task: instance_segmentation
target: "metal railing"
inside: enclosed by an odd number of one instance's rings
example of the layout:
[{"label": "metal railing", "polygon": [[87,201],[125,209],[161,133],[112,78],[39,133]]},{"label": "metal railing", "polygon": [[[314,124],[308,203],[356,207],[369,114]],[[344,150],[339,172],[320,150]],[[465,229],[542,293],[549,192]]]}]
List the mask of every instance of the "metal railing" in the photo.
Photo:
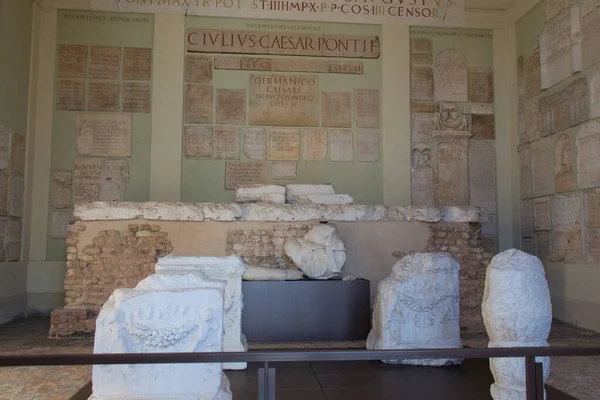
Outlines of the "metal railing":
[{"label": "metal railing", "polygon": [[259,362],[265,365],[258,370],[258,400],[275,400],[275,369],[269,367],[269,363],[278,362],[350,361],[460,358],[465,359],[488,358],[525,358],[526,374],[526,388],[527,400],[543,400],[544,396],[542,363],[536,362],[535,357],[591,356],[600,356],[600,347],[511,347],[509,348],[473,348],[439,349],[381,350],[374,351],[364,350],[287,351],[256,351],[229,353],[225,352],[209,353],[175,353],[113,354],[55,354],[33,355],[0,355],[0,367],[47,366],[142,364],[218,363]]}]

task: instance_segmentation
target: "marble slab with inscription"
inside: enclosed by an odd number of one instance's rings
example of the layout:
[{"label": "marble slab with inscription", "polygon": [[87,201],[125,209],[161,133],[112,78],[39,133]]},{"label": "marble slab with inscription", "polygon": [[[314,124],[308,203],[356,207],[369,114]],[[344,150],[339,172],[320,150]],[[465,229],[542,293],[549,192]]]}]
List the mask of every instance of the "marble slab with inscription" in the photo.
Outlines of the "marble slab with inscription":
[{"label": "marble slab with inscription", "polygon": [[121,83],[117,82],[99,81],[91,81],[89,84],[89,95],[87,105],[87,109],[90,111],[116,112],[120,111]]},{"label": "marble slab with inscription", "polygon": [[273,128],[269,130],[269,159],[275,161],[298,161],[300,158],[300,130],[293,128],[285,128],[277,129]]},{"label": "marble slab with inscription", "polygon": [[535,255],[535,248],[534,239],[532,238],[521,238],[521,250],[526,253],[531,255]]},{"label": "marble slab with inscription", "polygon": [[73,210],[56,210],[51,212],[50,225],[50,237],[56,239],[66,239],[68,234],[68,227],[75,219],[73,214]]},{"label": "marble slab with inscription", "polygon": [[588,120],[589,115],[588,92],[588,86],[586,78],[582,78],[575,81],[561,90],[545,97],[539,99],[539,115],[541,126],[541,136],[548,136],[557,132],[568,129]]},{"label": "marble slab with inscription", "polygon": [[7,127],[3,125],[0,125],[0,170],[6,169],[9,165],[11,149],[12,149],[12,138],[13,134],[12,130]]},{"label": "marble slab with inscription", "polygon": [[[4,234],[0,234],[0,262],[6,262],[7,260],[7,253],[6,255],[8,237]],[[4,233],[7,230],[8,218],[4,217],[0,217],[0,232]],[[1,9],[1,4],[0,7]]]},{"label": "marble slab with inscription", "polygon": [[0,215],[8,215],[8,200],[9,186],[9,182],[10,172],[2,170],[0,173]]},{"label": "marble slab with inscription", "polygon": [[546,22],[560,14],[563,10],[567,9],[574,4],[577,0],[545,0],[545,12]]},{"label": "marble slab with inscription", "polygon": [[267,152],[266,137],[266,133],[264,128],[251,127],[245,127],[243,133],[243,148],[244,154],[248,159],[253,160],[266,160]]},{"label": "marble slab with inscription", "polygon": [[587,192],[583,194],[584,198],[584,214],[585,226],[591,228],[600,228],[600,194],[597,190],[592,192]]},{"label": "marble slab with inscription", "polygon": [[101,46],[91,46],[90,53],[90,78],[95,79],[119,79],[121,74],[121,67],[122,63],[121,58],[122,54],[121,47]]},{"label": "marble slab with inscription", "polygon": [[527,143],[528,141],[527,128],[527,114],[524,110],[518,113],[517,126],[518,135],[519,139],[519,143]]},{"label": "marble slab with inscription", "polygon": [[223,126],[214,126],[213,147],[213,159],[218,160],[240,160],[240,146],[239,139],[240,141],[239,127]]},{"label": "marble slab with inscription", "polygon": [[294,162],[274,161],[271,166],[271,177],[274,179],[286,179],[291,180],[296,179],[297,169],[297,164],[298,163]]},{"label": "marble slab with inscription", "polygon": [[537,198],[533,200],[533,204],[534,226],[535,231],[551,230],[552,226],[551,219],[551,197],[544,197],[542,198]]},{"label": "marble slab with inscription", "polygon": [[380,90],[364,90],[354,89],[354,117],[358,128],[380,128]]},{"label": "marble slab with inscription", "polygon": [[583,62],[583,68],[586,69],[600,62],[600,53],[598,50],[598,44],[600,40],[600,9],[594,7],[593,11],[582,17],[581,24],[582,40],[581,47]]},{"label": "marble slab with inscription", "polygon": [[469,96],[468,100],[471,102],[482,103],[493,103],[494,98],[493,81],[493,68],[470,67],[468,70],[468,80]]},{"label": "marble slab with inscription", "polygon": [[348,128],[352,126],[352,118],[351,114],[352,106],[352,97],[351,93],[339,92],[322,92],[322,99],[321,97],[322,105],[322,127],[333,127]]},{"label": "marble slab with inscription", "polygon": [[589,118],[592,119],[596,118],[600,116],[600,71],[596,71],[590,78],[589,89],[589,97],[590,95],[589,104],[590,102],[589,111]]},{"label": "marble slab with inscription", "polygon": [[473,139],[495,140],[495,117],[492,115],[472,115],[472,128]]},{"label": "marble slab with inscription", "polygon": [[433,100],[434,91],[433,78],[433,69],[430,67],[413,67],[411,69],[411,100],[428,101]]},{"label": "marble slab with inscription", "polygon": [[123,93],[122,104],[123,112],[138,113],[150,113],[151,93],[149,82],[125,82],[123,85]]},{"label": "marble slab with inscription", "polygon": [[97,114],[77,114],[76,119],[77,145],[77,150],[80,155],[93,156],[129,157],[131,154],[132,118],[130,114]]},{"label": "marble slab with inscription", "polygon": [[531,147],[532,167],[533,195],[537,196],[553,194],[555,190],[554,157],[554,147],[552,138],[548,137],[532,143]]},{"label": "marble slab with inscription", "polygon": [[534,217],[533,204],[532,200],[522,200],[521,203],[521,237],[534,237]]},{"label": "marble slab with inscription", "polygon": [[439,106],[437,103],[427,102],[413,102],[415,101],[411,102],[411,113],[427,113],[431,114],[436,113],[439,111]]},{"label": "marble slab with inscription", "polygon": [[141,48],[125,47],[123,54],[123,80],[135,80],[148,81],[151,79],[152,63],[152,49],[148,48]]},{"label": "marble slab with inscription", "polygon": [[333,129],[329,131],[330,139],[330,146],[331,152],[330,157],[331,161],[349,162],[354,160],[354,143],[353,132],[352,130],[338,129]]},{"label": "marble slab with inscription", "polygon": [[[10,242],[19,242],[22,240],[23,230],[22,218],[8,218],[8,225],[6,233],[7,239]],[[0,229],[1,232],[5,232],[3,231]]]},{"label": "marble slab with inscription", "polygon": [[539,51],[534,51],[527,59],[525,66],[525,72],[526,98],[529,99],[537,95],[541,92],[541,86],[540,55]]},{"label": "marble slab with inscription", "polygon": [[581,226],[582,204],[582,199],[581,194],[577,193],[572,195],[557,195],[552,198],[552,227],[554,231],[567,231],[580,230]]},{"label": "marble slab with inscription", "polygon": [[410,42],[411,56],[411,65],[419,64],[430,65],[433,63],[433,44],[431,38],[422,38],[411,38]]},{"label": "marble slab with inscription", "polygon": [[488,214],[495,214],[497,209],[496,198],[496,155],[494,147],[486,142],[481,142],[475,141],[470,144],[468,152],[469,162],[469,187],[470,205],[484,208]]},{"label": "marble slab with inscription", "polygon": [[211,83],[213,75],[213,61],[212,57],[196,54],[186,54],[186,82],[189,83],[206,84]]},{"label": "marble slab with inscription", "polygon": [[8,215],[16,217],[23,217],[24,199],[24,177],[19,175],[15,175],[11,174],[9,179],[8,192]]},{"label": "marble slab with inscription", "polygon": [[463,54],[456,50],[450,49],[445,49],[436,56],[434,64],[434,101],[468,102],[468,68],[467,60]]},{"label": "marble slab with inscription", "polygon": [[587,229],[586,232],[586,263],[600,263],[600,229]]},{"label": "marble slab with inscription", "polygon": [[539,100],[534,100],[530,103],[530,107],[527,111],[527,119],[526,134],[529,142],[533,142],[541,137],[540,126]]},{"label": "marble slab with inscription", "polygon": [[494,115],[494,109],[493,104],[487,103],[471,103],[464,105],[463,110],[464,114],[475,115]]},{"label": "marble slab with inscription", "polygon": [[375,132],[359,132],[357,139],[357,161],[362,162],[375,162],[379,161],[380,145],[379,133]]},{"label": "marble slab with inscription", "polygon": [[435,113],[411,113],[411,139],[415,141],[424,141],[431,140],[431,134],[435,127]]},{"label": "marble slab with inscription", "polygon": [[184,154],[186,158],[192,158],[209,159],[212,157],[213,143],[213,126],[206,126],[188,125],[184,127]]},{"label": "marble slab with inscription", "polygon": [[559,135],[555,142],[555,169],[556,179],[555,188],[557,193],[576,191],[577,185],[574,167],[574,158],[572,141],[568,132],[564,132]]},{"label": "marble slab with inscription", "polygon": [[185,84],[185,101],[184,122],[189,123],[212,124],[213,120],[213,86],[210,85]]},{"label": "marble slab with inscription", "polygon": [[71,208],[72,179],[72,171],[68,170],[53,170],[51,176],[51,189],[50,202],[52,207],[58,209]]},{"label": "marble slab with inscription", "polygon": [[441,206],[460,205],[467,205],[469,201],[468,196],[468,152],[467,147],[464,143],[456,142],[445,142],[437,144],[435,156],[437,175],[437,180],[435,188],[435,194],[436,204]]},{"label": "marble slab with inscription", "polygon": [[326,159],[328,152],[328,135],[325,129],[315,128],[317,129],[302,129],[302,151],[303,159],[309,161],[322,161]]},{"label": "marble slab with inscription", "polygon": [[552,256],[552,233],[547,231],[540,232],[535,232],[535,255],[543,261],[550,261]]},{"label": "marble slab with inscription", "polygon": [[522,200],[523,199],[532,197],[533,193],[533,179],[532,172],[531,168],[522,168],[520,174],[521,196]]},{"label": "marble slab with inscription", "polygon": [[18,133],[14,133],[12,139],[11,162],[11,172],[15,174],[21,175],[25,175],[26,153],[26,139],[24,135]]},{"label": "marble slab with inscription", "polygon": [[434,205],[434,174],[432,166],[431,151],[431,147],[424,143],[413,143],[413,148],[411,154],[411,196],[413,205]]},{"label": "marble slab with inscription", "polygon": [[58,68],[57,75],[61,78],[87,78],[88,58],[88,45],[78,45],[60,44],[58,47]]},{"label": "marble slab with inscription", "polygon": [[250,74],[249,107],[249,125],[281,126],[320,126],[320,102],[319,77],[310,75],[280,75],[276,74],[266,75],[260,75]]},{"label": "marble slab with inscription", "polygon": [[216,89],[216,123],[219,124],[244,125],[246,121],[246,89]]},{"label": "marble slab with inscription", "polygon": [[73,200],[75,204],[82,201],[123,201],[126,191],[129,186],[129,166],[126,159],[79,158],[74,159],[73,182]]},{"label": "marble slab with inscription", "polygon": [[582,234],[581,229],[577,231],[552,231],[552,254],[551,261],[556,262],[574,262],[583,260],[583,247]]},{"label": "marble slab with inscription", "polygon": [[225,190],[236,190],[241,186],[247,185],[262,184],[266,184],[266,164],[262,162],[226,162],[225,179]]},{"label": "marble slab with inscription", "polygon": [[517,150],[518,150],[519,154],[520,162],[520,168],[531,168],[531,152],[529,143],[524,145],[520,145]]},{"label": "marble slab with inscription", "polygon": [[86,102],[86,86],[85,81],[65,80],[59,80],[57,85],[56,94],[56,111],[84,111]]},{"label": "marble slab with inscription", "polygon": [[600,121],[593,120],[581,126],[577,134],[576,140],[577,154],[577,171],[579,188],[582,189],[600,186],[600,161]]},{"label": "marble slab with inscription", "polygon": [[364,72],[364,66],[362,61],[335,60],[311,59],[285,58],[250,57],[230,56],[215,56],[215,69],[232,70],[264,71],[281,72],[329,73],[334,74],[339,74],[362,75]]}]

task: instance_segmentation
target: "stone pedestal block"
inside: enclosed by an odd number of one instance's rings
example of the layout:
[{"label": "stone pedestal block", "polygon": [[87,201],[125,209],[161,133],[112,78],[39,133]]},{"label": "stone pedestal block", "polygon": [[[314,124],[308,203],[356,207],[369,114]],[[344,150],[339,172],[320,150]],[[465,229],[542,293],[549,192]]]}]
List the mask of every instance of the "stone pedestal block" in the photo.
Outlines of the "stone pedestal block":
[{"label": "stone pedestal block", "polygon": [[[428,348],[461,348],[459,317],[459,263],[448,253],[411,253],[402,258],[393,268],[392,274],[380,282],[377,289],[377,295],[373,313],[372,329],[367,340],[367,349],[372,350],[382,350]],[[386,363],[437,366],[453,365],[462,363],[462,359],[401,359],[399,360],[381,360]]]}]

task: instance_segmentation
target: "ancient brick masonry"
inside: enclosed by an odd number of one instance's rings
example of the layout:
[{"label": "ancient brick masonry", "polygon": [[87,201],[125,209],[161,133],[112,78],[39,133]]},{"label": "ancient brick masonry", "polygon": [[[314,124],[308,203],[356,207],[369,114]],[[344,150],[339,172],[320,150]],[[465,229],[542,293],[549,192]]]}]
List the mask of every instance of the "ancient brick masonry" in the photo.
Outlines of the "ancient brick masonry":
[{"label": "ancient brick masonry", "polygon": [[134,288],[138,282],[154,272],[154,268],[158,259],[169,254],[173,248],[167,233],[161,231],[160,225],[138,224],[129,225],[128,230],[121,231],[115,230],[100,231],[91,244],[78,248],[80,233],[86,230],[84,222],[79,221],[69,228],[70,232],[67,239],[67,264],[65,280],[65,308],[52,312],[50,335],[54,337],[67,336],[84,336],[93,334],[95,327],[95,319],[99,311],[115,288]]}]

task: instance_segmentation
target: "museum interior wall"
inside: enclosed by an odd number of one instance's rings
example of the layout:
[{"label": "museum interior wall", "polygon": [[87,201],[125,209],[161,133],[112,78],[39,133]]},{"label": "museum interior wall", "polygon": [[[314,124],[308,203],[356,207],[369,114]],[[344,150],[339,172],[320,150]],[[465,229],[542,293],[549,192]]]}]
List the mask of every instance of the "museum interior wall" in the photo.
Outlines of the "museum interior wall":
[{"label": "museum interior wall", "polygon": [[600,122],[596,119],[600,114],[600,54],[597,43],[600,38],[600,12],[597,1],[567,2],[546,1],[540,3],[516,23],[517,46],[518,104],[518,119],[521,195],[521,231],[522,249],[536,255],[544,262],[551,291],[554,317],[596,330],[600,329],[600,322],[597,318],[600,308],[600,296],[596,283],[599,277],[600,247],[599,219],[600,207],[600,160],[599,156]]},{"label": "museum interior wall", "polygon": [[5,55],[0,63],[0,323],[10,320],[14,315],[26,314],[26,286],[27,264],[22,258],[22,241],[24,204],[25,151],[27,128],[31,39],[32,21],[32,2],[28,0],[16,2],[4,2],[0,11],[0,52]]}]

